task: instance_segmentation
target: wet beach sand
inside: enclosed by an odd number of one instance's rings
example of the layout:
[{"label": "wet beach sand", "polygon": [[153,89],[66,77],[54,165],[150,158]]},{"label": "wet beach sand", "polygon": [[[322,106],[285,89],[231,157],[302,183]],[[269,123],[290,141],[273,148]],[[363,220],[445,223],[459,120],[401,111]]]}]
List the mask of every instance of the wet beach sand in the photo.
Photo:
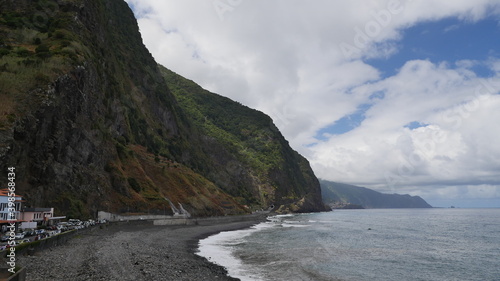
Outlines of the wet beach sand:
[{"label": "wet beach sand", "polygon": [[18,264],[27,267],[27,280],[154,280],[240,280],[227,276],[226,268],[210,263],[206,259],[196,255],[199,240],[219,232],[247,228],[265,220],[265,216],[258,216],[250,219],[246,218],[241,221],[208,220],[196,225],[170,226],[155,226],[150,222],[136,222],[112,224],[104,229],[95,227],[75,236],[64,245],[37,252],[32,256],[18,257]]}]

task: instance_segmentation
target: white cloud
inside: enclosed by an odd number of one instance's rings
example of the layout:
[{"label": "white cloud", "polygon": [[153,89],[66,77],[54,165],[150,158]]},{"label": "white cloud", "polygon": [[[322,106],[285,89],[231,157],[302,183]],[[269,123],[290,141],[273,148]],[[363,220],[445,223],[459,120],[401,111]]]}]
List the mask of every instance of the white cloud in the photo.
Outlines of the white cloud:
[{"label": "white cloud", "polygon": [[[313,166],[320,177],[384,189],[391,192],[404,190],[418,194],[412,190],[417,185],[422,192],[432,194],[425,189],[433,189],[437,186],[456,185],[467,183],[480,185],[500,182],[500,149],[493,140],[500,139],[500,132],[496,120],[500,120],[500,114],[497,109],[500,104],[500,97],[497,93],[499,88],[500,76],[487,80],[469,77],[467,72],[432,65],[428,62],[408,62],[398,75],[391,77],[369,86],[374,91],[384,90],[386,94],[385,99],[377,101],[367,112],[367,118],[360,127],[346,134],[334,137],[312,148],[314,153],[311,157]],[[402,126],[413,121],[419,121],[430,125],[411,130]]]},{"label": "white cloud", "polygon": [[[373,1],[358,0],[354,1],[252,0],[186,0],[182,1],[126,0],[134,7],[145,44],[159,63],[213,91],[269,114],[294,148],[309,158],[317,175],[327,179],[363,185],[387,190],[391,188],[386,179],[387,175],[404,172],[404,161],[416,152],[424,150],[432,136],[438,136],[446,141],[435,142],[422,160],[396,184],[392,185],[394,191],[407,191],[438,195],[435,191],[462,181],[499,185],[500,177],[495,174],[499,167],[500,152],[492,140],[500,138],[500,132],[494,120],[500,120],[497,112],[499,96],[493,95],[500,87],[498,54],[492,53],[490,62],[480,62],[459,58],[454,62],[436,64],[425,60],[408,61],[394,76],[382,78],[380,71],[364,62],[368,58],[387,58],[398,52],[403,30],[418,23],[456,17],[468,22],[475,22],[490,14],[500,14],[500,6],[496,0],[418,1],[403,0]],[[314,138],[318,130],[355,111],[362,104],[372,104],[365,114],[366,118],[359,127],[343,135],[334,135],[324,142]],[[489,90],[484,85],[485,79],[478,78],[472,69],[479,64],[486,64],[497,76],[488,80]],[[403,127],[414,120],[430,126],[412,130]],[[373,93],[384,93],[384,98],[370,99]]]}]

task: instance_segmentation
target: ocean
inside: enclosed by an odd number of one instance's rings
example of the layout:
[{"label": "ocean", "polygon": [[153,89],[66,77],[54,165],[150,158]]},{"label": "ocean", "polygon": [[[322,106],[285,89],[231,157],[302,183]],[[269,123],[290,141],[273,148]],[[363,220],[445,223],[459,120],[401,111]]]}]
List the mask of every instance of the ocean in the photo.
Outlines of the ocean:
[{"label": "ocean", "polygon": [[269,217],[268,221],[247,229],[220,233],[200,241],[199,255],[227,268],[230,275],[245,280],[315,280],[354,280],[358,281],[373,280],[395,281],[408,280],[479,280],[483,281],[500,280],[500,209],[436,209],[386,209],[340,210],[324,213],[286,215]]}]

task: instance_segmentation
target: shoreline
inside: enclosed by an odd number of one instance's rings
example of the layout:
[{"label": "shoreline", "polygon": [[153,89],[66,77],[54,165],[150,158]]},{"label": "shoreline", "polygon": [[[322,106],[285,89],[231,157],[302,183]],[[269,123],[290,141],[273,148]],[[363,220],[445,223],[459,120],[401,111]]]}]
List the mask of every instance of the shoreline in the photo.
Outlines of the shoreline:
[{"label": "shoreline", "polygon": [[197,224],[189,225],[155,226],[151,221],[116,223],[104,229],[96,228],[75,237],[62,245],[36,253],[32,256],[20,256],[18,260],[19,265],[26,266],[27,272],[27,280],[163,280],[240,280],[229,276],[226,269],[196,254],[200,240],[221,232],[245,229],[265,221],[270,214],[255,216],[245,216],[198,219]]}]

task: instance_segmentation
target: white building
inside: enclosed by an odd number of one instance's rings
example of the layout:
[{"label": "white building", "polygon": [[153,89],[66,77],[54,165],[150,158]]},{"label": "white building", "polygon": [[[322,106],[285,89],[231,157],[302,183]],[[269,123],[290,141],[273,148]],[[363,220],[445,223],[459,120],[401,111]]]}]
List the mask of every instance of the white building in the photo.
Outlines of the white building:
[{"label": "white building", "polygon": [[8,223],[13,222],[18,222],[21,218],[21,206],[23,201],[21,196],[17,195],[14,196],[14,210],[9,210],[9,190],[7,189],[1,189],[0,192],[0,224]]}]

